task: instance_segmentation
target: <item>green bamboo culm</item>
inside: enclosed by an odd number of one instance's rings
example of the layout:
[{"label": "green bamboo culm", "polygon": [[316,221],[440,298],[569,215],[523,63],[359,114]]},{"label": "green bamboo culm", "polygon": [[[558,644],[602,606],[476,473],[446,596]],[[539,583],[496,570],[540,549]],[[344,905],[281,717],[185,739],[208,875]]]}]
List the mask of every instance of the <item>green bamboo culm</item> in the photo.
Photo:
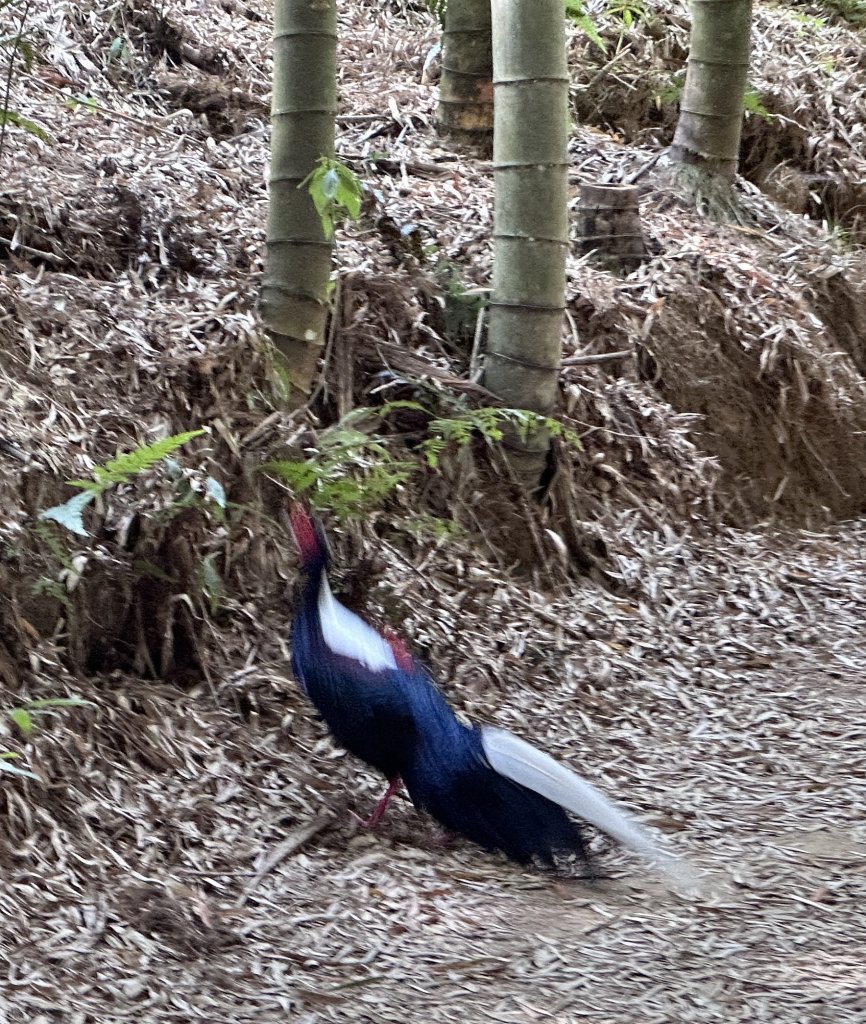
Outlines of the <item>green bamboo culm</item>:
[{"label": "green bamboo culm", "polygon": [[[565,290],[565,270],[568,241],[567,183],[568,101],[569,81],[566,60],[565,16],[562,0],[492,0],[494,91],[494,262],[484,383],[507,407],[527,409],[548,417],[557,407]],[[540,428],[527,438],[510,431],[505,440],[512,468],[524,486],[535,487],[545,467],[550,435]]]},{"label": "green bamboo culm", "polygon": [[748,82],[752,9],[751,0],[691,0],[692,23],[686,80],[674,139],[669,156],[678,163],[691,165],[730,181],[736,177],[744,110],[744,97]]},{"label": "green bamboo culm", "polygon": [[442,36],[442,71],[439,89],[438,126],[441,131],[467,137],[472,141],[488,145],[493,129],[492,63],[491,44],[491,0],[449,0],[444,12],[444,26]]},{"label": "green bamboo culm", "polygon": [[315,168],[320,158],[334,156],[334,131],[336,111],[336,0],[276,0],[274,7],[274,74],[272,104],[272,146],[266,268],[259,304],[263,321],[281,357],[290,388],[290,402],[300,404],[309,396],[324,343],[333,246],[307,188],[298,188]]}]

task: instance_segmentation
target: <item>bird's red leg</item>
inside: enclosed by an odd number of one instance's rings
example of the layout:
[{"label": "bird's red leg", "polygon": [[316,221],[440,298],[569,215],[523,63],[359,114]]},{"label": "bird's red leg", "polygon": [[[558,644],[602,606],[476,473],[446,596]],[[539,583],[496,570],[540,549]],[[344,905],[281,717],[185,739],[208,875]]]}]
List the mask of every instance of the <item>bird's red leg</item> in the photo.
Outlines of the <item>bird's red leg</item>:
[{"label": "bird's red leg", "polygon": [[391,799],[401,784],[401,778],[398,776],[391,780],[385,793],[376,806],[371,814],[366,818],[361,818],[353,812],[350,812],[362,828],[375,828],[381,820]]}]

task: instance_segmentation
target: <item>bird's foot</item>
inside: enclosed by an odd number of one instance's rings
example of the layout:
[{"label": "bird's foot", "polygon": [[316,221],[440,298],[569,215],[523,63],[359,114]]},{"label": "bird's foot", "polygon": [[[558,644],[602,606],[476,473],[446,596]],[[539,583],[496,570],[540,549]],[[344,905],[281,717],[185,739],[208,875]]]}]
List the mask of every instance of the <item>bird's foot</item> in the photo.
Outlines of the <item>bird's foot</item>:
[{"label": "bird's foot", "polygon": [[349,809],[348,813],[350,817],[359,828],[370,830],[376,828],[383,817],[383,813],[377,813],[378,807],[366,818],[358,814],[354,810]]},{"label": "bird's foot", "polygon": [[359,827],[366,829],[371,829],[376,827],[382,819],[390,801],[400,784],[400,779],[397,777],[389,782],[388,788],[370,815],[366,818],[362,818],[353,811],[349,811],[350,816],[355,820]]}]

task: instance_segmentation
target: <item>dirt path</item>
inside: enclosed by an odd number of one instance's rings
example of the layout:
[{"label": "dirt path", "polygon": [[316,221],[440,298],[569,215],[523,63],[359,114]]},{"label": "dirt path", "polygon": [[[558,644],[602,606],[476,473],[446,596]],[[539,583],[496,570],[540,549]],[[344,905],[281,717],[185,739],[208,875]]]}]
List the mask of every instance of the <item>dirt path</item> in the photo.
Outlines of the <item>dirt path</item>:
[{"label": "dirt path", "polygon": [[[866,829],[866,692],[862,684],[862,632],[866,603],[859,531],[757,549],[754,537],[727,551],[719,541],[691,553],[707,588],[646,587],[662,595],[636,618],[630,649],[639,667],[603,673],[576,698],[565,673],[558,691],[548,678],[528,679],[526,693],[487,694],[489,713],[513,725],[516,707],[531,732],[669,833],[671,843],[706,873],[705,893],[694,899],[671,894],[636,860],[609,848],[598,853],[609,879],[596,885],[520,870],[464,845],[439,848],[435,829],[402,802],[377,834],[353,834],[343,809],[371,802],[377,785],[332,751],[275,658],[222,683],[217,708],[210,692],[187,696],[134,681],[79,685],[100,702],[100,712],[48,731],[37,744],[37,764],[54,783],[28,795],[20,784],[3,784],[6,832],[0,844],[5,883],[0,891],[1,1022],[228,1021],[431,1021],[754,1022],[866,1021]],[[658,572],[678,572],[675,559],[657,559]],[[239,717],[236,700],[242,691],[252,710]],[[727,612],[701,614],[708,600]],[[562,657],[577,665],[574,648]]]}]

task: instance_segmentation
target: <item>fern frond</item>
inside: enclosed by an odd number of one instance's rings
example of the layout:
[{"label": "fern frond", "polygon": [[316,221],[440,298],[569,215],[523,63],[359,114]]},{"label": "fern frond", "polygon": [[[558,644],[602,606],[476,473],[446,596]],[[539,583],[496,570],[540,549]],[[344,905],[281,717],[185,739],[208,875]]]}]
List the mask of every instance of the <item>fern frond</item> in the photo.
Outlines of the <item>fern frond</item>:
[{"label": "fern frond", "polygon": [[132,477],[140,473],[171,454],[192,439],[204,433],[203,429],[199,429],[170,436],[159,440],[149,445],[141,446],[130,452],[122,453],[106,463],[103,467],[95,467],[94,474],[100,484],[108,485],[128,482]]}]

